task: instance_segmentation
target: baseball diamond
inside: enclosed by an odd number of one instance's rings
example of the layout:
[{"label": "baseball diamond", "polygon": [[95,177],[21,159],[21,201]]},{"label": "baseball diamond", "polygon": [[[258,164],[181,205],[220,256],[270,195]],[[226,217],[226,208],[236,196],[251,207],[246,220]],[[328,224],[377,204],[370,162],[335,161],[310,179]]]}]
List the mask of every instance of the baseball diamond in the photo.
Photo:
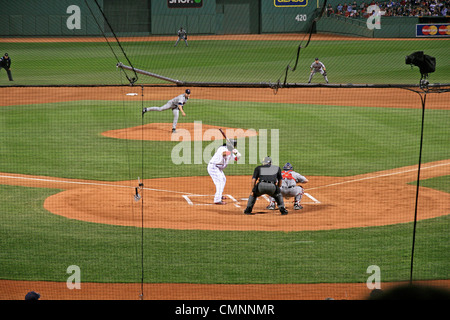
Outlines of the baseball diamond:
[{"label": "baseball diamond", "polygon": [[[232,202],[225,206],[209,206],[214,195],[203,195],[204,185],[210,184],[209,177],[195,177],[200,182],[195,189],[189,182],[192,177],[164,178],[144,181],[144,185],[159,186],[154,188],[144,187],[143,196],[154,200],[161,204],[161,209],[152,209],[152,204],[148,203],[148,213],[145,217],[144,227],[151,228],[190,229],[292,231],[341,229],[363,226],[378,226],[409,222],[412,218],[407,214],[415,204],[405,201],[414,195],[415,191],[414,185],[405,190],[405,183],[412,181],[417,173],[414,166],[350,177],[312,177],[308,190],[312,190],[318,198],[323,199],[320,203],[315,201],[304,205],[308,209],[290,215],[279,221],[279,214],[266,210],[267,200],[262,198],[257,203],[254,210],[258,217],[258,223],[250,219],[241,219],[241,208],[246,206],[246,201],[238,200],[247,195],[248,191],[244,182],[250,178],[246,176],[234,176],[229,178],[225,193]],[[29,176],[1,173],[0,178],[1,184],[61,189],[65,190],[46,199],[43,206],[50,212],[69,218],[98,223],[140,227],[140,217],[123,215],[123,211],[130,199],[130,181],[112,182],[74,180],[52,177]],[[450,195],[438,191],[425,189],[424,195],[427,199],[420,208],[426,211],[419,219],[427,219],[443,215],[450,209]],[[450,174],[450,160],[426,164],[424,168],[424,179]],[[371,208],[360,208],[363,203],[378,203]],[[174,207],[183,210],[173,210],[171,215],[166,215],[167,209]],[[342,213],[335,215],[335,206],[339,207]],[[203,215],[201,220],[191,219],[198,214]],[[134,210],[139,209],[141,203],[134,203]],[[339,190],[339,199],[334,198],[335,191]],[[292,203],[286,202],[286,208],[292,208]],[[236,196],[227,195],[232,190]],[[317,215],[322,216],[320,220],[314,219]],[[389,193],[384,191],[389,184]],[[176,188],[172,188],[176,179]],[[186,194],[188,188],[191,192]]]},{"label": "baseball diamond", "polygon": [[[276,300],[366,300],[375,286],[387,290],[414,279],[414,283],[449,289],[450,163],[450,124],[448,40],[431,38],[404,37],[375,37],[400,27],[391,20],[382,18],[382,31],[375,31],[368,37],[344,35],[348,29],[360,30],[339,17],[323,17],[312,34],[306,33],[311,19],[317,15],[317,3],[310,3],[304,8],[276,8],[271,1],[197,1],[198,8],[171,8],[150,0],[139,14],[125,5],[123,11],[139,20],[139,24],[110,19],[117,34],[99,34],[94,20],[82,18],[80,29],[65,30],[67,16],[75,22],[77,11],[66,13],[65,2],[49,9],[50,21],[37,15],[29,26],[30,8],[24,9],[23,28],[16,15],[6,15],[7,26],[0,33],[2,48],[11,57],[14,82],[0,72],[0,130],[2,134],[0,153],[0,210],[3,258],[0,270],[0,300],[23,300],[27,292],[37,291],[43,300]],[[244,213],[252,193],[252,174],[265,158],[276,159],[278,167],[301,172],[302,179],[290,179],[291,197],[282,198],[289,213],[267,209],[272,198],[259,192],[250,215]],[[419,49],[436,58],[436,71],[428,76],[430,87],[422,86],[417,68],[405,63],[405,56]],[[117,68],[118,62],[177,80],[172,83],[128,69]],[[81,271],[81,289],[70,289],[68,284],[77,268]],[[117,5],[106,1],[100,5],[113,16]],[[74,1],[85,15],[90,2]],[[325,27],[335,28],[339,34],[319,33]],[[277,132],[277,139],[270,139],[261,132]],[[101,25],[108,25],[103,16],[94,16]],[[233,146],[228,145],[218,129],[223,130]],[[371,266],[377,267],[382,274],[370,274]],[[298,57],[295,70],[287,63]],[[298,48],[311,36],[308,48]],[[64,34],[44,37],[62,29]],[[44,30],[37,35],[34,25]],[[141,27],[151,32],[134,32]],[[174,161],[174,155],[188,161]],[[288,85],[282,86],[284,75]]]},{"label": "baseball diamond", "polygon": [[[195,178],[198,183],[194,188],[189,177],[146,179],[142,181],[144,186],[140,193],[143,197],[159,204],[155,209],[150,201],[145,203],[145,228],[177,229],[181,230],[278,231],[286,232],[343,229],[362,227],[391,225],[410,222],[413,203],[405,200],[412,198],[416,188],[412,185],[405,189],[406,184],[415,179],[417,171],[414,165],[389,170],[344,177],[308,176],[310,183],[306,188],[304,208],[300,213],[292,212],[281,220],[280,214],[266,210],[269,199],[262,197],[256,203],[253,217],[243,217],[242,210],[246,203],[250,176],[230,175],[223,195],[230,200],[227,205],[218,207],[210,205],[214,194],[205,194],[205,186],[209,191],[213,190],[209,176],[200,176]],[[123,214],[123,209],[129,205],[135,181],[103,181],[72,179],[43,176],[2,173],[0,177],[1,184],[57,189],[63,190],[45,199],[44,208],[54,214],[73,219],[103,224],[140,227],[141,223],[140,216]],[[442,205],[450,203],[449,194],[426,188],[423,194],[427,201],[420,204],[420,210],[426,209],[426,215],[421,215],[418,219],[428,219],[440,216],[449,211]],[[171,134],[163,124],[160,134],[151,131],[142,133],[137,127],[130,127],[128,133],[125,128],[118,131],[104,131],[101,135],[118,140],[142,138],[146,140],[171,141]],[[72,96],[67,89],[52,89],[52,94],[44,97],[54,103],[80,97],[103,98],[103,94],[97,89],[75,89]],[[450,161],[444,160],[424,164],[422,179],[450,175]],[[346,290],[329,285],[321,295],[330,295],[327,290],[336,296],[338,292],[347,297],[360,299],[365,291],[350,284]],[[288,103],[291,96],[276,96],[263,90],[255,90],[259,93],[253,96],[250,92],[241,95],[247,99],[268,101],[283,98]],[[354,95],[349,101],[340,101],[343,105],[370,106],[373,102],[363,98],[366,90],[362,89],[359,102]],[[37,102],[34,93],[15,97],[16,105],[24,105]],[[204,99],[214,95],[211,89],[199,88],[196,99]],[[137,99],[135,95],[129,96],[125,92],[106,95],[111,99]],[[396,108],[410,108],[412,104],[405,95],[405,99],[396,100]],[[446,110],[447,106],[439,100],[432,100],[431,108]],[[227,286],[218,286],[217,297],[226,296]],[[175,88],[163,88],[163,95],[169,95],[178,90]],[[193,126],[188,123],[182,123],[179,128],[193,130]],[[141,202],[133,202],[134,212],[139,210]],[[255,292],[248,288],[248,297],[254,297]],[[172,206],[175,214],[165,214]],[[363,203],[378,203],[368,208]],[[288,209],[294,205],[288,201],[286,205]],[[303,98],[308,101],[308,95],[303,92]],[[235,98],[230,95],[225,95],[230,101]],[[215,126],[202,125],[208,130]],[[155,99],[150,95],[145,95],[146,99]],[[311,88],[311,100],[315,94]],[[339,208],[340,214],[336,214],[335,208]],[[45,291],[47,296],[51,296],[51,292]],[[28,92],[38,89],[27,88]],[[202,219],[194,219],[200,214]],[[246,89],[238,89],[243,93]]]}]

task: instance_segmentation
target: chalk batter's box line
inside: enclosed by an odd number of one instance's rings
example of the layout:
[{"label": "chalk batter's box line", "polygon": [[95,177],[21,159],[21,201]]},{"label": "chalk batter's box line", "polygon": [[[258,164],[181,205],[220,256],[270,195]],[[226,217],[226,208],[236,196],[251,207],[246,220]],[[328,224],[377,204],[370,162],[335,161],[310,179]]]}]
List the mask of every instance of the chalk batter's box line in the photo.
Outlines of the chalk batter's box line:
[{"label": "chalk batter's box line", "polygon": [[[183,195],[181,196],[185,199],[188,204],[193,206],[196,205],[198,206],[213,205],[212,203],[194,203],[191,199],[191,197],[213,197],[210,195]],[[304,193],[304,196],[305,195],[313,201],[311,202],[304,202],[302,201],[303,204],[320,204],[320,201],[319,201],[314,197],[308,193]],[[238,201],[231,195],[225,195],[232,200],[234,205],[239,208],[240,206]],[[267,200],[266,201],[270,202],[270,200],[267,195],[262,195],[262,197]],[[240,199],[244,201],[249,200],[247,199]]]},{"label": "chalk batter's box line", "polygon": [[[210,205],[214,205],[211,203],[195,203],[189,198],[192,197],[214,197],[210,195],[197,195],[193,194],[195,195],[182,195],[182,197],[186,200],[189,205],[204,205],[202,206]],[[233,205],[239,208],[241,207],[238,202],[234,197],[230,195],[225,195],[233,201]]]},{"label": "chalk batter's box line", "polygon": [[[303,194],[312,200],[312,202],[303,201],[300,203],[305,204],[320,204],[321,202],[314,197],[308,193],[304,192],[306,193]],[[270,200],[268,196],[266,195],[262,195],[262,197],[268,201],[270,204]]]}]

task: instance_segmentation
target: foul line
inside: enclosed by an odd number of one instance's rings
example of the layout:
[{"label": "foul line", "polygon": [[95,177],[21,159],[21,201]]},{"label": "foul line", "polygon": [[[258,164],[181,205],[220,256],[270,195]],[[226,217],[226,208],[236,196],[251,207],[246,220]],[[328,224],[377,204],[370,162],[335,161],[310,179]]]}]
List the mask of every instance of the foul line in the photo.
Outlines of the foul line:
[{"label": "foul line", "polygon": [[[310,190],[314,190],[329,187],[345,184],[349,183],[356,182],[373,179],[377,178],[390,176],[400,174],[416,171],[418,170],[416,167],[415,169],[411,169],[403,171],[397,172],[378,175],[356,179],[340,182],[330,184],[316,187],[308,188],[308,192]],[[443,163],[445,164],[440,164],[434,165],[427,167],[422,167],[422,170],[443,166],[450,165],[450,163]]]},{"label": "foul line", "polygon": [[[62,180],[57,180],[38,178],[25,177],[15,176],[10,176],[0,175],[0,178],[17,179],[26,180],[39,181],[57,183],[74,184],[83,185],[102,186],[107,187],[130,188],[134,190],[135,186],[127,186],[116,184],[99,183],[89,182],[72,181]],[[170,190],[147,188],[144,187],[143,190],[157,191],[162,192],[174,193],[183,194],[195,195],[197,194],[186,192],[182,192]]]},{"label": "foul line", "polygon": [[[134,189],[136,186],[127,186],[116,184],[112,184],[92,182],[71,181],[65,180],[58,180],[17,176],[0,175],[0,178],[39,181],[55,183],[75,184],[82,185],[87,185],[107,187],[125,188]],[[313,190],[341,185],[356,182],[390,176],[411,172],[418,171],[417,167],[412,169],[390,173],[376,175],[362,178],[349,180],[316,187],[308,188],[308,191]],[[181,194],[186,200],[189,204],[189,201],[187,195],[196,196],[206,196],[187,192],[160,189],[148,188],[143,187],[143,190]],[[449,163],[445,163],[422,167],[422,171],[423,170],[444,166],[450,165],[450,161]],[[239,206],[237,200],[232,197],[233,196],[228,195],[234,202],[235,206]],[[316,202],[320,202],[315,199],[311,199]],[[311,198],[309,194],[307,196]]]}]

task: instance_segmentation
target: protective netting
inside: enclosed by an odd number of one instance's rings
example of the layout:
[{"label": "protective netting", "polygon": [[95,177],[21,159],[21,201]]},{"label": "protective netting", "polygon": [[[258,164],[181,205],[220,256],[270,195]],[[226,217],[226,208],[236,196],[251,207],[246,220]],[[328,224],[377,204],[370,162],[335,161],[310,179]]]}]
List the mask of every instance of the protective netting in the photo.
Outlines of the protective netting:
[{"label": "protective netting", "polygon": [[[145,299],[189,299],[178,286],[181,282],[194,289],[200,299],[209,294],[221,298],[237,298],[314,299],[326,296],[360,298],[369,293],[366,280],[379,269],[384,288],[400,281],[409,281],[411,274],[411,250],[414,228],[420,231],[415,239],[413,280],[445,279],[447,260],[441,251],[445,246],[450,198],[447,185],[450,167],[448,148],[448,102],[445,94],[429,94],[426,101],[420,186],[417,190],[418,165],[421,134],[422,103],[418,93],[398,88],[281,88],[275,94],[272,88],[183,87],[162,85],[158,86],[23,87],[2,88],[2,134],[4,138],[1,169],[3,232],[9,240],[4,252],[8,257],[2,270],[5,299],[15,298],[29,288],[39,290],[47,299],[98,298],[138,299],[141,293]],[[286,198],[287,217],[266,208],[270,201],[264,196],[257,199],[253,216],[244,216],[253,170],[268,154],[277,166],[290,162],[296,171],[308,178],[301,201],[303,209],[294,210],[294,198]],[[213,205],[215,186],[207,171],[208,162],[223,140],[218,127],[236,139],[242,159],[226,167],[225,206]],[[163,105],[189,88],[192,93],[177,124],[177,132],[172,134],[173,116],[172,110],[142,113],[142,108]],[[73,271],[62,276],[72,264],[81,270],[81,290],[68,290],[64,281]],[[55,286],[37,281],[63,281]],[[220,283],[212,292],[205,288]],[[318,287],[311,283],[330,283]],[[434,281],[433,286],[447,283]]]},{"label": "protective netting", "polygon": [[[388,289],[407,282],[449,289],[448,239],[450,203],[450,130],[448,41],[435,39],[365,39],[314,33],[323,6],[308,9],[309,20],[302,32],[235,35],[194,34],[190,30],[215,24],[208,15],[194,18],[179,14],[173,35],[157,34],[155,30],[170,29],[169,16],[154,16],[154,12],[166,12],[160,3],[140,1],[58,1],[48,13],[51,17],[31,15],[40,5],[17,1],[11,12],[22,6],[24,21],[8,15],[8,32],[1,45],[10,54],[12,82],[0,68],[0,198],[2,265],[0,272],[0,299],[22,299],[29,290],[39,292],[44,299],[247,300],[366,299],[375,288]],[[251,215],[244,214],[252,188],[253,171],[268,155],[276,167],[288,163],[309,181],[298,182],[297,193],[286,192],[284,201],[288,215],[272,210],[269,195],[258,196]],[[219,128],[234,142],[240,159],[230,161],[219,175],[208,169],[216,151],[226,141]],[[415,66],[405,65],[405,56],[420,49],[436,58],[437,68],[424,79]],[[227,9],[246,13],[243,3],[203,2],[204,10],[214,12],[217,29],[228,22]],[[77,8],[88,15],[81,20],[87,28],[64,30],[67,19],[76,27]],[[180,22],[189,26],[187,42],[176,43]],[[261,8],[261,28],[267,28],[268,7]],[[272,17],[270,27],[278,31],[280,22]],[[312,73],[316,57],[324,65]],[[66,37],[55,36],[63,28]]]}]

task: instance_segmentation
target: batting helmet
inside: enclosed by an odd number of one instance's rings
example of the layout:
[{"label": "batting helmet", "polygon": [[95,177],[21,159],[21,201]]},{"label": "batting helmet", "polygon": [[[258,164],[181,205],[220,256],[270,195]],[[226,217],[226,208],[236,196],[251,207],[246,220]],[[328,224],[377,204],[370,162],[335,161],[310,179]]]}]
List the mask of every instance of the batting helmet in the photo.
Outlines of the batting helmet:
[{"label": "batting helmet", "polygon": [[283,170],[293,170],[293,166],[289,163],[287,163],[283,166]]},{"label": "batting helmet", "polygon": [[186,89],[185,92],[186,94],[190,94],[191,93],[190,89]]},{"label": "batting helmet", "polygon": [[225,140],[222,145],[222,146],[226,146],[230,151],[234,148],[236,148],[237,144],[237,140],[232,139],[228,141],[231,143],[229,143]]}]

